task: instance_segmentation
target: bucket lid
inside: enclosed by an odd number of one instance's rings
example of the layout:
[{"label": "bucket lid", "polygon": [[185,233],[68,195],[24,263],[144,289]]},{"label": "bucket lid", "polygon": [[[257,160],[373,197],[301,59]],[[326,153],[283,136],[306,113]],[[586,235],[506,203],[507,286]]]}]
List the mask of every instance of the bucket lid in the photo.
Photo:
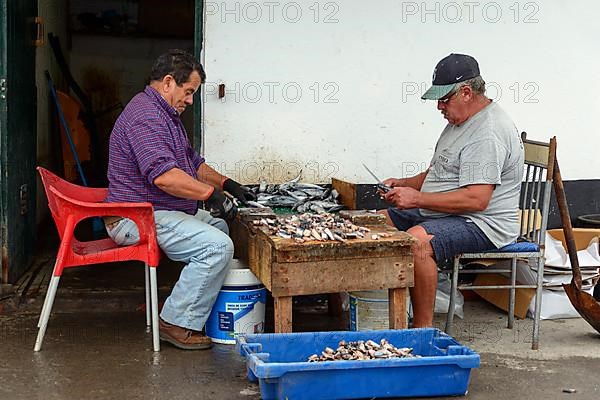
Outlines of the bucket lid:
[{"label": "bucket lid", "polygon": [[388,300],[388,290],[369,290],[365,291],[353,291],[349,292],[349,295],[358,299],[365,300]]},{"label": "bucket lid", "polygon": [[250,267],[245,262],[239,259],[232,259],[229,264],[228,267],[230,270],[233,269],[247,269]]},{"label": "bucket lid", "polygon": [[236,269],[230,269],[227,275],[223,285],[226,286],[247,286],[262,285],[262,283],[249,269],[245,268],[240,269],[234,268]]}]

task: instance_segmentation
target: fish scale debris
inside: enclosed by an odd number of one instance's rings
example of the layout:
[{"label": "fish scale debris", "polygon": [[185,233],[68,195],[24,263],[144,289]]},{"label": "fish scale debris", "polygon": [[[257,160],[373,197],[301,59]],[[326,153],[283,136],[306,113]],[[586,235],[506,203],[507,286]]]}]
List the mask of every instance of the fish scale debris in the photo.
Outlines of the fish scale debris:
[{"label": "fish scale debris", "polygon": [[[365,227],[356,225],[349,220],[333,214],[327,213],[318,214],[310,213],[304,213],[299,215],[294,215],[287,217],[267,218],[263,218],[253,221],[253,225],[267,227],[270,234],[289,239],[293,239],[298,242],[302,242],[311,240],[326,241],[337,241],[344,242],[349,239],[364,238],[366,233],[371,231]],[[386,234],[380,233],[378,235],[383,237]]]},{"label": "fish scale debris", "polygon": [[321,355],[315,354],[311,355],[306,361],[311,362],[336,361],[349,360],[365,360],[382,359],[405,358],[420,358],[421,356],[412,353],[413,349],[408,347],[398,348],[391,344],[385,339],[381,339],[380,344],[372,340],[362,341],[340,341],[336,350],[326,347],[321,353]]}]

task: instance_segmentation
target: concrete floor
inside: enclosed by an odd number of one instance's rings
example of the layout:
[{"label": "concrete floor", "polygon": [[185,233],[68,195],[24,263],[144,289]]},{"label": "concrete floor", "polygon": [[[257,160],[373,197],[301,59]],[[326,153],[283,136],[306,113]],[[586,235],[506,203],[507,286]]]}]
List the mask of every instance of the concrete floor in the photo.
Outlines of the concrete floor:
[{"label": "concrete floor", "polygon": [[[89,311],[83,308],[77,312],[55,313],[51,319],[42,351],[36,354],[32,350],[36,332],[37,312],[30,306],[24,310],[0,314],[0,399],[224,399],[259,399],[259,387],[246,381],[243,361],[234,351],[233,346],[219,345],[208,351],[185,352],[164,344],[159,354],[151,352],[151,335],[145,332],[144,317],[142,311]],[[541,351],[530,351],[531,320],[519,321],[513,332],[504,328],[505,320],[496,310],[482,302],[466,302],[466,320],[458,323],[457,339],[481,353],[481,367],[472,373],[468,398],[473,399],[598,399],[600,395],[600,336],[581,319],[542,322]],[[343,321],[330,320],[324,309],[305,307],[293,316],[302,331],[304,321],[309,321],[310,329],[337,328]],[[575,394],[564,393],[563,389],[577,389]],[[436,321],[441,325],[442,317]]]},{"label": "concrete floor", "polygon": [[[33,353],[38,315],[43,299],[44,285],[52,266],[52,257],[41,257],[37,273],[20,286],[13,296],[0,300],[0,399],[170,399],[260,399],[259,387],[246,380],[244,362],[234,351],[233,346],[216,345],[209,351],[187,352],[163,344],[160,353],[154,354],[151,349],[151,336],[145,329],[144,312],[139,306],[143,301],[143,271],[141,267],[117,265],[69,270],[64,274],[41,352]],[[472,372],[468,399],[600,399],[600,335],[582,319],[542,321],[540,351],[530,350],[532,320],[517,321],[514,330],[505,329],[506,319],[502,312],[482,301],[466,301],[465,306],[465,320],[457,320],[455,338],[479,352],[482,366]],[[347,323],[346,318],[329,318],[322,297],[299,298],[294,310],[294,331],[343,330]],[[178,275],[178,265],[161,265],[159,276],[162,299],[168,294],[169,286]],[[272,329],[272,308],[268,307],[266,329]],[[442,328],[445,315],[436,315],[436,326]],[[576,393],[564,393],[563,389],[575,389]]]}]

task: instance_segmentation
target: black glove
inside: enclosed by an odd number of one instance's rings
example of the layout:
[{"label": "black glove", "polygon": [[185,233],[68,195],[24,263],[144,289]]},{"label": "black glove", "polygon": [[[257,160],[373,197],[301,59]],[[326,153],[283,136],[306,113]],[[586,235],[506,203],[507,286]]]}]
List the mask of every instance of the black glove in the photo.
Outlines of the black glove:
[{"label": "black glove", "polygon": [[233,220],[237,214],[237,209],[233,202],[228,198],[220,191],[215,189],[209,198],[205,202],[206,206],[212,217],[217,218],[221,218],[228,221]]},{"label": "black glove", "polygon": [[223,189],[228,192],[237,199],[244,205],[249,201],[257,201],[257,195],[251,191],[251,189],[246,186],[244,186],[235,181],[228,177],[223,184]]}]

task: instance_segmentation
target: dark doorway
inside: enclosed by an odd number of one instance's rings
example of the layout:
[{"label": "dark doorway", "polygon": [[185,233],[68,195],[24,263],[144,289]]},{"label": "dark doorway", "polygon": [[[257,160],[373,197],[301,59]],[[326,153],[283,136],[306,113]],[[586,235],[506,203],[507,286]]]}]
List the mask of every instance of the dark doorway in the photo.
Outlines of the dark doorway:
[{"label": "dark doorway", "polygon": [[0,150],[0,215],[2,230],[2,283],[11,283],[20,277],[27,268],[34,249],[36,225],[36,206],[35,201],[36,185],[35,170],[37,137],[36,128],[36,92],[35,69],[36,41],[40,32],[36,18],[37,12],[37,0],[0,0]]},{"label": "dark doorway", "polygon": [[[182,48],[194,53],[199,59],[202,43],[202,20],[203,0],[172,0],[166,10],[161,0],[59,0],[52,2],[39,2],[35,0],[0,0],[0,211],[2,254],[0,283],[15,283],[26,271],[37,247],[35,233],[40,225],[50,222],[45,196],[36,176],[35,165],[43,165],[59,173],[64,166],[60,136],[53,103],[50,97],[44,71],[49,70],[57,88],[76,98],[57,63],[48,43],[47,34],[52,32],[59,37],[62,49],[73,76],[101,110],[103,105],[116,101],[126,104],[135,93],[142,90],[152,62],[159,54],[171,48]],[[199,148],[201,142],[200,123],[200,101],[195,101],[194,109],[184,115],[184,122],[195,147]],[[106,156],[106,147],[113,121],[118,116],[118,111],[99,121],[101,152]],[[33,42],[42,31],[45,43],[36,49]],[[44,19],[45,29],[38,29],[36,14]]]}]

